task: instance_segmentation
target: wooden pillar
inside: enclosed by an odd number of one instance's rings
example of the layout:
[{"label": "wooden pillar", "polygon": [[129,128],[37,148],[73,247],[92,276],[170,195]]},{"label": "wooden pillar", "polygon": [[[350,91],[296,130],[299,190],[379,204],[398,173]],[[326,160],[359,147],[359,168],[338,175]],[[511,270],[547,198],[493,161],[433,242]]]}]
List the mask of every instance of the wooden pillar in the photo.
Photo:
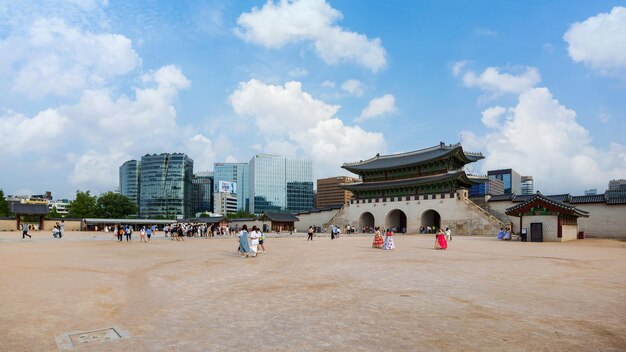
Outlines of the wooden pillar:
[{"label": "wooden pillar", "polygon": [[20,215],[18,214],[14,214],[16,215],[17,229],[17,230],[21,230],[21,226]]}]

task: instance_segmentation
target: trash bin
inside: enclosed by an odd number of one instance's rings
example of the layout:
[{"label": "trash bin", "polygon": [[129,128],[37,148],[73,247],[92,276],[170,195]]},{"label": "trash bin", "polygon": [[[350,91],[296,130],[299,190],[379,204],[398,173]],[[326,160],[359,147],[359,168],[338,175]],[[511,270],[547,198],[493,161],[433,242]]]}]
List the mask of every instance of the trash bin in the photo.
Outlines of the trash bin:
[{"label": "trash bin", "polygon": [[579,231],[578,234],[577,239],[583,239],[585,238],[584,231]]}]

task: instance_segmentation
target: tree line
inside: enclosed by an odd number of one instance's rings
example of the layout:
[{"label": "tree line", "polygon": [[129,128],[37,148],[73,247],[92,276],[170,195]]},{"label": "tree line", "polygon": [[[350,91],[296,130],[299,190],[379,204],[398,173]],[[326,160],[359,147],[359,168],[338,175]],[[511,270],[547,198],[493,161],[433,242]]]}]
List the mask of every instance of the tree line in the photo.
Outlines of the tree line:
[{"label": "tree line", "polygon": [[[128,197],[114,192],[108,192],[104,193],[99,196],[91,196],[89,190],[85,192],[78,190],[74,200],[70,202],[68,218],[126,218],[129,216],[136,215],[138,210],[136,204],[131,201]],[[0,188],[0,217],[7,217],[12,215],[8,203],[5,198],[3,190]],[[61,216],[57,211],[54,206],[47,218],[60,218]]]}]

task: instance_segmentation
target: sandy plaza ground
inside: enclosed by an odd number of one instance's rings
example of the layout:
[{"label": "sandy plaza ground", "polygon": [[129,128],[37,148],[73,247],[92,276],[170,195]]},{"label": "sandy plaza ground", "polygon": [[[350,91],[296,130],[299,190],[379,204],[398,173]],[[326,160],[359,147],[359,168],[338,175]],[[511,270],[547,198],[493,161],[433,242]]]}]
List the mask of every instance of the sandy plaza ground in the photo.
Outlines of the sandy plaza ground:
[{"label": "sandy plaza ground", "polygon": [[[33,240],[21,240],[21,232],[0,233],[0,351],[55,351],[63,348],[79,351],[521,351],[626,351],[626,242],[596,239],[559,243],[504,242],[484,237],[454,237],[447,251],[433,250],[434,235],[395,235],[396,251],[371,249],[372,236],[344,236],[332,242],[328,237],[317,237],[311,243],[304,234],[266,239],[267,252],[244,260],[238,255],[236,238],[191,239],[174,243],[160,234],[149,244],[115,242],[112,235],[69,232],[62,240],[53,240],[49,232],[34,233]],[[80,343],[76,335],[111,328],[117,329],[120,339]],[[76,345],[61,345],[65,337]]]}]

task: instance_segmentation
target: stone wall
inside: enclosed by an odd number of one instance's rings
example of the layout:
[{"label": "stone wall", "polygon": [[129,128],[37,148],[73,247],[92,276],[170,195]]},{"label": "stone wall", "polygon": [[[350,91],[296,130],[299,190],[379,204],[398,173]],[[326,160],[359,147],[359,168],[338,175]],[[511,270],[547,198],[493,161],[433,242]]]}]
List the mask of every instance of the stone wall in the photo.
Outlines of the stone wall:
[{"label": "stone wall", "polygon": [[568,241],[575,240],[577,239],[578,231],[578,226],[574,225],[562,225],[562,236],[561,241]]},{"label": "stone wall", "polygon": [[[295,223],[296,229],[300,232],[304,232],[308,231],[309,226],[323,227],[327,224],[339,213],[340,209],[335,209],[331,210],[296,215],[299,219],[299,221]],[[324,231],[324,229],[321,230]]]},{"label": "stone wall", "polygon": [[17,223],[15,218],[0,218],[0,231],[13,231],[17,230]]},{"label": "stone wall", "polygon": [[[68,231],[80,231],[81,229],[81,220],[75,219],[65,219],[64,224],[64,230],[67,234]],[[48,231],[52,231],[53,226],[57,223],[61,223],[61,219],[44,219],[44,226],[42,230]]]}]

